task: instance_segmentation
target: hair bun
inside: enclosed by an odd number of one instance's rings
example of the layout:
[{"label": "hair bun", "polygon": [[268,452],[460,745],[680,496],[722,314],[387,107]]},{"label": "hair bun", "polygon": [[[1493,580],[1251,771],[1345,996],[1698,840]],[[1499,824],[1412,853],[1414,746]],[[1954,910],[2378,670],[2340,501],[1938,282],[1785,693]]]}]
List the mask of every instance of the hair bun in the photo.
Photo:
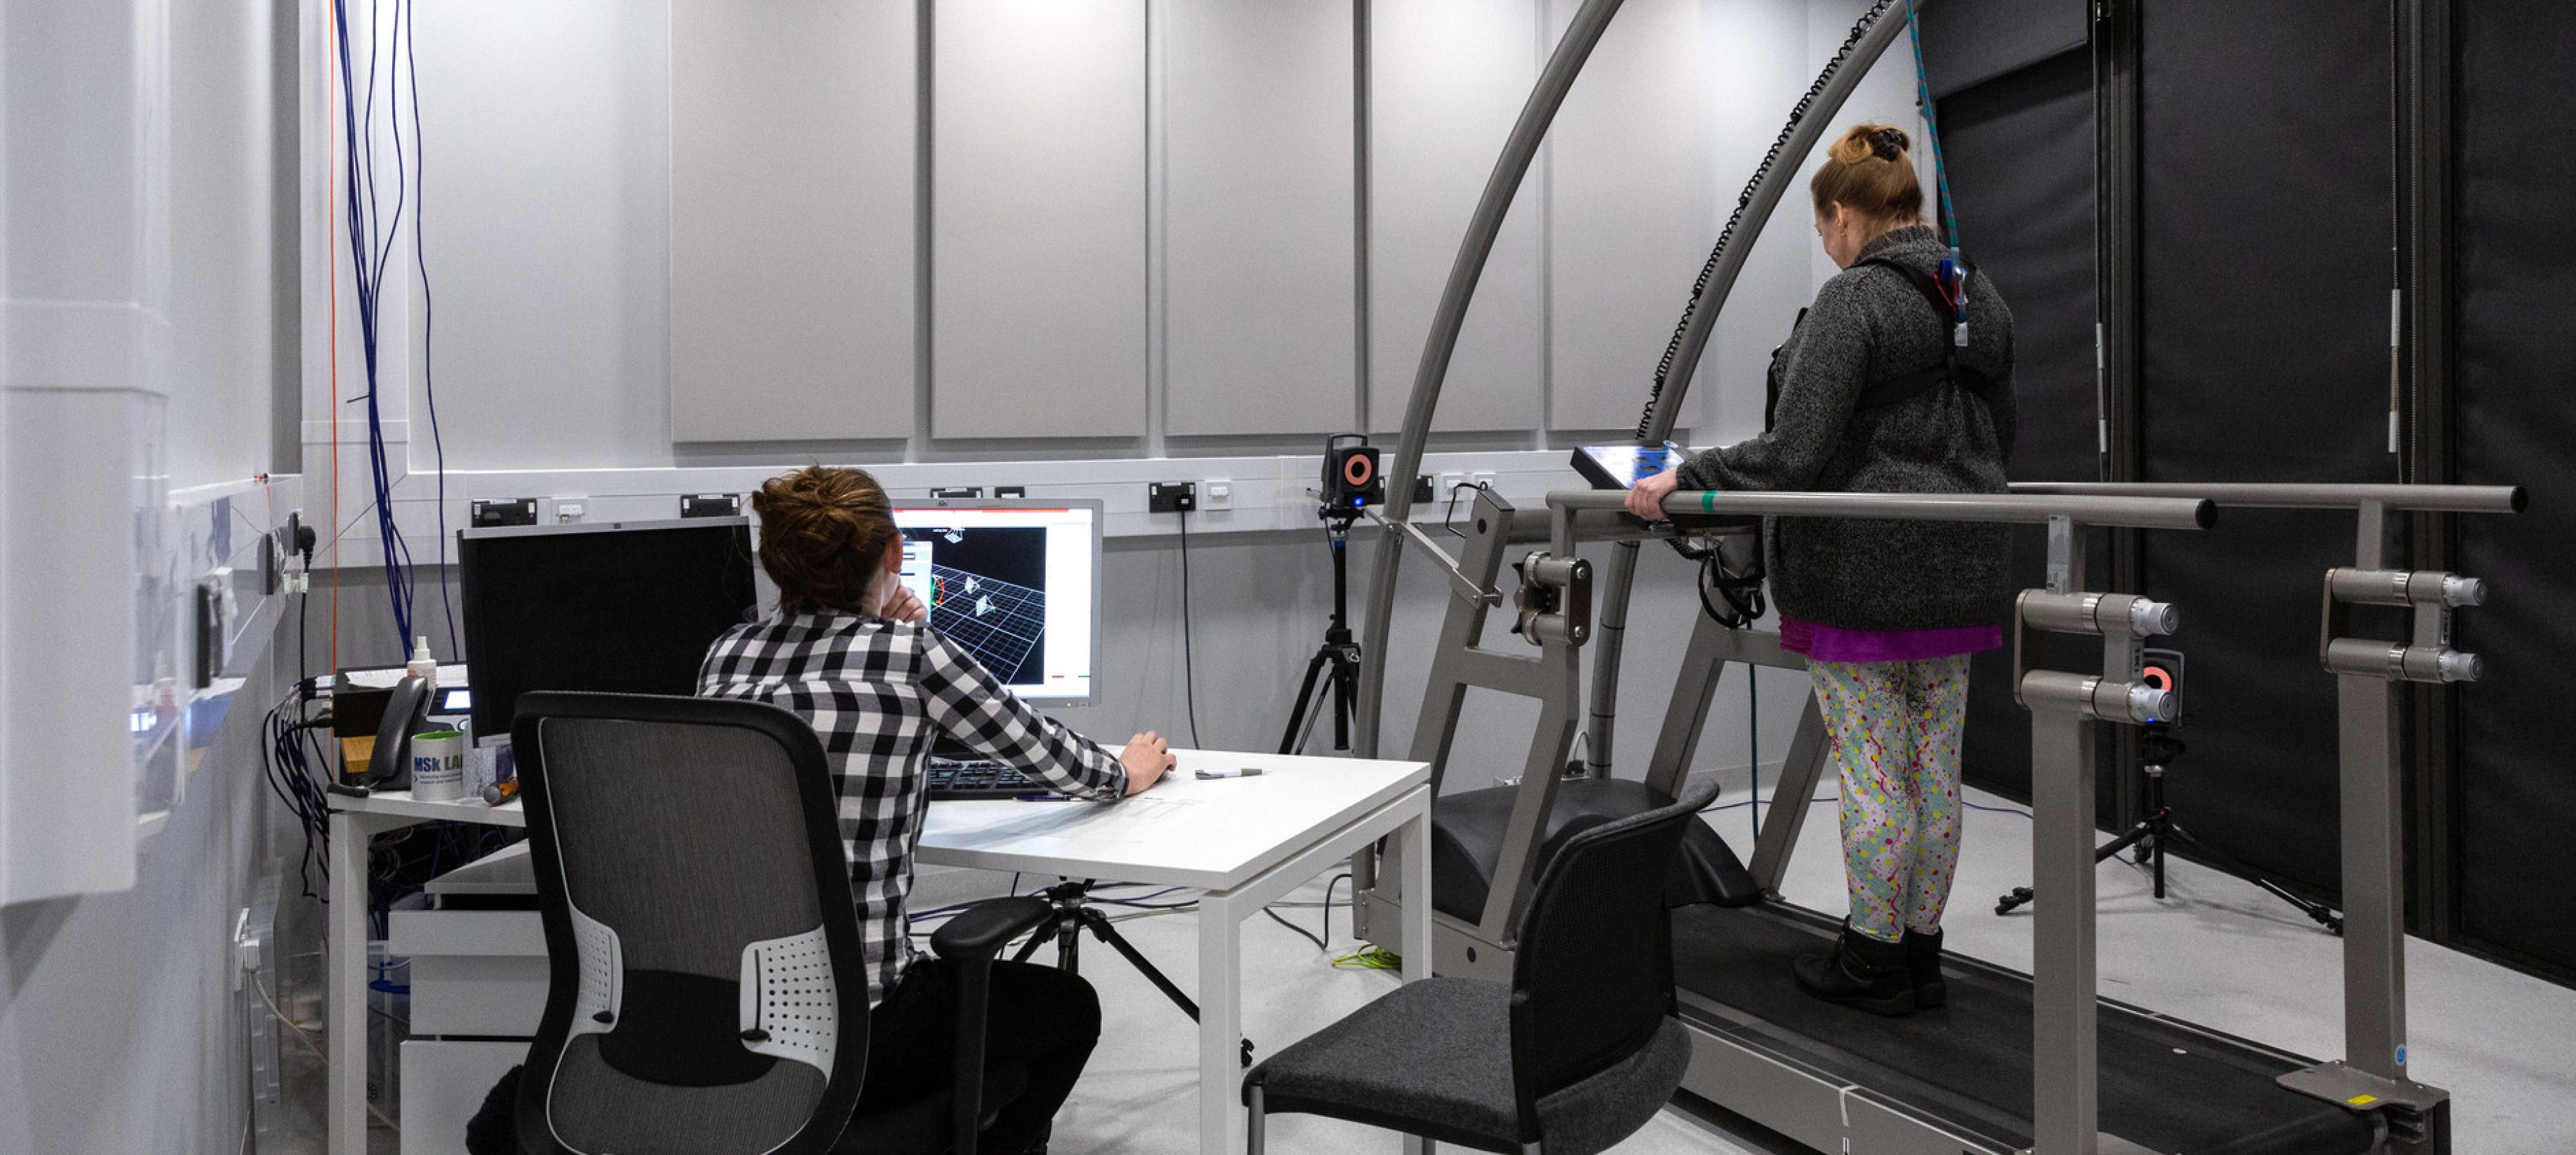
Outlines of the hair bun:
[{"label": "hair bun", "polygon": [[1877,158],[1890,161],[1902,161],[1904,153],[1911,143],[1903,130],[1893,127],[1884,127],[1871,134],[1869,140],[1872,152]]}]

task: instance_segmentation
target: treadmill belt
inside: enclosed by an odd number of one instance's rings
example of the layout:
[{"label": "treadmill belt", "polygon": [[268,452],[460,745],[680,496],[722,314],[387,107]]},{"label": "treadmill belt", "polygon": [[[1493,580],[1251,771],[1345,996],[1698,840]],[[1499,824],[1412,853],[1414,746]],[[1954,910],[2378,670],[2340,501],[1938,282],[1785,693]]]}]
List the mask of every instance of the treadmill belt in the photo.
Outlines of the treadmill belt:
[{"label": "treadmill belt", "polygon": [[[1697,905],[1671,911],[1676,971],[1685,1022],[1872,1089],[1889,1102],[2020,1148],[2031,1144],[2032,1020],[2029,980],[2009,972],[1959,960],[1948,966],[1948,1006],[1897,1020],[1819,1001],[1795,988],[1790,961],[1830,943],[1834,922],[1769,903],[1739,908]],[[2377,1128],[2364,1116],[2278,1086],[2274,1077],[2305,1063],[2207,1031],[2106,1004],[2099,1025],[2099,1118],[2102,1130],[2157,1151],[2188,1155],[2367,1155]]]}]

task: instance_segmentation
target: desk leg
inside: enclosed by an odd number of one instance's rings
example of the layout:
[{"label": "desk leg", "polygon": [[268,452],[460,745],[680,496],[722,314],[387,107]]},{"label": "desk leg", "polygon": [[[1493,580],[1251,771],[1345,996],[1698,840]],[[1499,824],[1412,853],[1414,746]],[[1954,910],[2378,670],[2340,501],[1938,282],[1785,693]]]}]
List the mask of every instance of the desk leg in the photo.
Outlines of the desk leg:
[{"label": "desk leg", "polygon": [[327,913],[328,965],[326,1146],[328,1155],[365,1155],[367,1123],[367,895],[366,884],[367,842],[372,825],[347,812],[334,812],[329,819],[330,906]]},{"label": "desk leg", "polygon": [[[1432,977],[1434,929],[1430,864],[1432,835],[1430,811],[1427,800],[1421,812],[1404,826],[1401,836],[1406,842],[1401,854],[1404,876],[1401,882],[1403,896],[1402,979],[1408,983]],[[1429,1140],[1407,1135],[1402,1146],[1406,1155],[1432,1155],[1435,1145]]]},{"label": "desk leg", "polygon": [[1203,1155],[1232,1155],[1242,1147],[1243,1114],[1236,1104],[1242,1081],[1239,982],[1240,920],[1251,912],[1226,895],[1208,891],[1199,899],[1199,1042],[1200,1150]]}]

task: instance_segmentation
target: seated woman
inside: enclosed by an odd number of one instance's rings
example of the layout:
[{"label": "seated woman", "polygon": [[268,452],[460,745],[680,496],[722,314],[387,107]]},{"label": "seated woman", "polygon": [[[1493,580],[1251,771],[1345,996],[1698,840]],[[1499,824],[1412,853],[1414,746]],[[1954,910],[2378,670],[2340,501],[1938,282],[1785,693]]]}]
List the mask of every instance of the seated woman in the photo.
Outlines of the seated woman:
[{"label": "seated woman", "polygon": [[[831,760],[869,977],[872,1053],[860,1102],[862,1113],[942,1091],[950,1077],[957,990],[947,964],[912,947],[906,908],[927,792],[926,765],[934,738],[941,733],[1073,796],[1109,802],[1151,787],[1175,763],[1161,737],[1137,734],[1117,756],[1027,706],[960,647],[923,626],[928,608],[895,581],[904,546],[884,490],[863,470],[815,466],[769,480],[753,498],[761,529],[760,564],[781,591],[777,613],[728,631],[714,642],[701,668],[699,694],[771,702],[809,719]],[[1001,961],[991,971],[988,1056],[1026,1064],[1030,1082],[984,1133],[982,1149],[1007,1155],[1043,1149],[1052,1117],[1072,1089],[1098,1037],[1100,1018],[1096,995],[1084,979],[1052,968]]]}]

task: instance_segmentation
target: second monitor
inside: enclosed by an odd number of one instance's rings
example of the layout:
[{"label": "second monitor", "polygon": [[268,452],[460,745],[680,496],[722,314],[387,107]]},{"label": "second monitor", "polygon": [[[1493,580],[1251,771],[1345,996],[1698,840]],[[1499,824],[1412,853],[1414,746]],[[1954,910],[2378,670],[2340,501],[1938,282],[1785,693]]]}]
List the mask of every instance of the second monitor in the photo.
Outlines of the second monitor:
[{"label": "second monitor", "polygon": [[928,627],[963,647],[1018,696],[1048,706],[1092,704],[1098,652],[1102,505],[1098,500],[1030,501],[932,499],[895,501],[894,518],[905,539],[901,580],[929,609]]}]

